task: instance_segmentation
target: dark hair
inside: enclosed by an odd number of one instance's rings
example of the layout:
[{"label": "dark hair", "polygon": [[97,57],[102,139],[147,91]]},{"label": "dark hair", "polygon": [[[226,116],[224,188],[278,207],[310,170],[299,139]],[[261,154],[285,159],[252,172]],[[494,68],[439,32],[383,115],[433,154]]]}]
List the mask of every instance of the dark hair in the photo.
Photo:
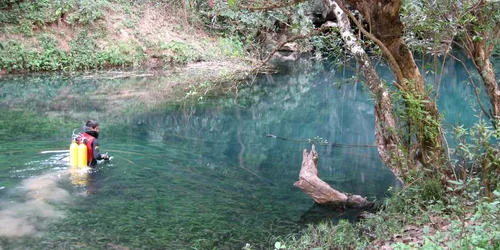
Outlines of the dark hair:
[{"label": "dark hair", "polygon": [[88,120],[85,125],[86,126],[90,128],[94,128],[100,125],[95,121],[93,120]]}]

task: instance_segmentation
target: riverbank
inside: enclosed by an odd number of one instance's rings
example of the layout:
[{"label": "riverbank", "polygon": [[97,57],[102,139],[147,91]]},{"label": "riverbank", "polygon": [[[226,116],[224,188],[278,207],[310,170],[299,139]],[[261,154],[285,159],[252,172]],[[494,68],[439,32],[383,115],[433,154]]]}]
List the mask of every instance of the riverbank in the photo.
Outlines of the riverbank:
[{"label": "riverbank", "polygon": [[[235,37],[210,34],[188,7],[178,4],[146,2],[142,4],[101,1],[96,2],[91,6],[69,5],[62,13],[59,5],[50,1],[40,1],[32,3],[0,4],[0,79],[14,75],[40,73],[52,73],[75,76],[81,79],[101,79],[109,81],[119,78],[143,78],[140,85],[113,86],[102,88],[90,98],[97,100],[105,98],[107,100],[104,109],[110,112],[125,105],[152,105],[159,102],[177,101],[187,97],[197,97],[215,92],[227,92],[248,78],[255,64],[253,60],[247,53],[241,42]],[[59,93],[62,107],[66,101],[78,98],[63,90]],[[148,76],[156,76],[154,83],[149,80]],[[55,106],[53,110],[57,112],[60,108]],[[96,8],[89,11],[90,7]]]},{"label": "riverbank", "polygon": [[414,249],[500,249],[500,223],[498,219],[500,215],[500,191],[496,191],[496,198],[492,200],[479,197],[475,189],[477,179],[471,181],[457,185],[454,193],[441,191],[436,193],[431,181],[422,181],[409,186],[400,191],[392,191],[392,197],[379,202],[379,207],[375,213],[364,213],[362,218],[356,223],[341,221],[336,225],[326,222],[310,226],[299,234],[277,239],[278,249],[368,249],[372,250]]},{"label": "riverbank", "polygon": [[[0,13],[0,75],[14,73],[57,72],[118,71],[141,71],[150,74],[196,74],[196,81],[226,81],[231,78],[237,80],[245,78],[252,67],[252,59],[247,56],[242,44],[236,37],[220,36],[208,33],[189,9],[181,5],[148,2],[141,4],[99,1],[90,6],[71,5],[63,6],[47,1],[39,1],[35,3],[1,4]],[[193,84],[193,78],[180,76],[173,85],[189,86]],[[206,75],[206,79],[199,79],[200,72]]]}]

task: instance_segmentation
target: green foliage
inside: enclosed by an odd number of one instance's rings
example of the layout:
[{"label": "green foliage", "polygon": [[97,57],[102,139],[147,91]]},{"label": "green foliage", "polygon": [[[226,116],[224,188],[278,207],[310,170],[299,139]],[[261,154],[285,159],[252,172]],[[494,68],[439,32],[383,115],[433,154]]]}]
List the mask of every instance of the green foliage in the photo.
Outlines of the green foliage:
[{"label": "green foliage", "polygon": [[[228,34],[242,35],[250,30],[250,31],[257,32],[255,28],[259,27],[270,30],[275,29],[274,25],[274,21],[279,18],[285,18],[285,16],[281,15],[274,18],[268,18],[270,15],[242,10],[234,9],[227,5],[224,1],[216,0],[211,8],[206,1],[198,6],[202,22],[217,30],[221,33]],[[239,19],[239,23],[235,22]]]},{"label": "green foliage", "polygon": [[[394,131],[400,134],[403,139],[400,149],[406,155],[412,155],[415,157],[407,157],[403,159],[399,158],[392,162],[403,172],[402,176],[410,180],[420,175],[416,172],[420,170],[419,165],[425,165],[426,168],[424,173],[430,176],[435,175],[437,170],[442,175],[445,169],[444,165],[444,160],[441,162],[443,156],[435,155],[440,153],[439,142],[441,139],[441,117],[437,110],[433,110],[430,95],[432,91],[428,90],[424,93],[419,93],[415,90],[404,90],[391,92],[398,120],[398,131]],[[407,85],[412,89],[412,83]],[[421,162],[414,162],[418,160]]]},{"label": "green foliage", "polygon": [[90,24],[102,17],[104,13],[103,10],[110,5],[107,0],[97,0],[87,1],[77,0],[59,1],[42,0],[38,1],[11,1],[6,8],[7,9],[0,10],[0,23],[18,24],[17,32],[24,35],[29,36],[33,35],[33,31],[36,27],[41,28],[49,24],[59,20],[63,20],[70,24]]},{"label": "green foliage", "polygon": [[245,53],[244,54],[244,50],[243,43],[239,40],[233,37],[228,37],[230,38],[220,38],[218,41],[219,46],[225,56],[226,55],[232,57],[243,57]]},{"label": "green foliage", "polygon": [[[58,1],[43,0],[39,1],[20,1],[15,3],[11,3],[8,9],[1,11],[2,15],[0,15],[0,23],[22,24],[21,27],[42,27],[46,25],[62,19],[67,15],[65,21],[71,24],[90,24],[102,17],[104,13],[103,10],[109,6],[109,2],[106,0],[100,0],[84,1],[78,0]],[[21,34],[29,35],[30,34],[22,33]]]},{"label": "green foliage", "polygon": [[[279,241],[291,249],[379,249],[382,244],[390,245],[393,249],[440,249],[444,248],[453,249],[498,249],[500,245],[500,221],[498,217],[500,213],[500,188],[495,191],[494,199],[490,201],[480,200],[471,203],[468,199],[458,198],[446,193],[439,199],[421,200],[427,196],[421,192],[429,192],[429,184],[421,184],[422,180],[418,180],[413,185],[398,191],[393,191],[393,196],[385,200],[379,211],[356,223],[342,221],[337,224],[323,223],[316,225],[310,225],[307,229],[296,235],[289,235],[285,240]],[[399,242],[401,238],[405,239],[405,243]],[[474,182],[467,185],[474,186]]]},{"label": "green foliage", "polygon": [[[265,41],[268,34],[272,36],[278,33],[286,34],[290,36],[294,34],[307,34],[313,29],[310,13],[317,9],[316,1],[308,1],[285,8],[279,8],[266,11],[250,11],[245,8],[247,2],[239,2],[240,8],[235,8],[237,5],[230,1],[215,0],[212,6],[209,6],[208,1],[199,3],[196,8],[200,21],[212,31],[224,36],[231,33],[231,36],[240,40],[245,47],[250,47],[254,48],[262,46],[261,42]],[[298,41],[300,42],[309,43],[306,41]],[[258,4],[252,7],[259,7]]]},{"label": "green foliage", "polygon": [[112,66],[125,66],[130,65],[136,61],[140,61],[143,54],[142,51],[130,47],[130,45],[119,43],[101,50],[96,42],[97,39],[96,34],[92,34],[87,31],[83,31],[78,37],[77,39],[70,42],[71,49],[71,54],[73,59],[72,63],[67,68],[71,70],[97,68],[104,68]]},{"label": "green foliage", "polygon": [[54,37],[47,34],[43,34],[38,37],[39,44],[42,49],[38,50],[31,48],[27,48],[23,42],[12,40],[0,41],[0,68],[10,71],[53,71],[62,70],[69,71],[95,68],[118,67],[123,67],[144,60],[144,54],[142,50],[136,46],[121,43],[117,43],[112,46],[101,49],[97,45],[95,37],[84,31],[79,35],[77,39],[70,42],[71,50],[67,51],[60,49],[57,41]]},{"label": "green foliage", "polygon": [[[450,225],[444,228],[446,229],[436,232],[431,232],[428,227],[423,230],[425,234],[425,241],[424,248],[434,249],[443,245],[450,249],[498,249],[500,245],[498,234],[500,230],[500,224],[498,218],[499,212],[498,205],[500,202],[500,192],[495,191],[495,199],[490,202],[482,199],[476,200],[471,200],[467,198],[461,198],[454,196],[447,196],[447,203],[439,202],[427,207],[427,213],[429,218],[440,218]],[[474,189],[479,187],[479,183],[472,181],[465,184]],[[401,246],[407,246],[410,244],[404,244]]]},{"label": "green foliage", "polygon": [[[135,31],[134,35],[138,40],[132,39],[128,41],[116,41],[107,33],[108,29],[97,22],[111,6],[127,13],[132,18],[124,20],[122,25],[130,29],[134,29],[136,22],[135,15],[139,15],[146,4],[171,4],[178,9],[172,11],[186,11],[185,15],[193,18],[193,23],[197,20],[192,12],[198,3],[187,1],[156,1],[136,2],[99,0],[87,1],[76,0],[62,1],[15,1],[7,3],[5,9],[0,9],[0,28],[9,36],[0,42],[0,68],[9,72],[22,71],[67,71],[97,69],[112,67],[125,67],[139,64],[145,61],[147,55],[145,51],[153,51],[152,56],[160,58],[166,63],[178,63],[182,64],[215,58],[240,57],[245,56],[245,49],[243,44],[237,36],[228,36],[217,41],[219,47],[214,47],[211,40],[201,45],[184,41],[162,42],[152,41]],[[51,27],[57,26],[66,29],[68,25],[73,27],[68,34],[56,34],[56,30]],[[34,37],[28,40],[19,40],[16,34]]]},{"label": "green foliage", "polygon": [[25,68],[28,63],[28,57],[34,51],[29,51],[25,49],[24,45],[20,42],[11,40],[12,41],[0,41],[0,68],[9,70],[10,71],[21,70]]},{"label": "green foliage", "polygon": [[425,106],[427,102],[430,102],[430,100],[425,100],[420,96],[414,93],[408,92],[402,93],[402,94],[406,108],[404,113],[401,114],[402,119],[406,121],[409,125],[409,129],[408,134],[413,135],[420,139],[418,141],[422,142],[429,138],[433,142],[440,134],[439,130],[440,126],[440,121],[435,118],[433,114],[426,110]]},{"label": "green foliage", "polygon": [[402,12],[401,16],[405,24],[407,30],[405,33],[405,41],[408,46],[418,51],[432,52],[437,49],[446,41],[453,38],[457,29],[459,24],[450,20],[440,18],[449,12],[447,8],[441,8],[437,2],[429,1],[410,1],[403,1]]},{"label": "green foliage", "polygon": [[[440,205],[445,204],[448,198],[446,193],[445,188],[437,177],[432,178],[426,177],[422,174],[421,176],[413,181],[411,186],[408,187],[403,191],[390,188],[391,197],[385,200],[383,204],[383,212],[398,214],[406,219],[410,220],[416,215],[424,213],[430,208],[436,209]],[[426,217],[421,218],[423,224],[429,222],[429,218]]]},{"label": "green foliage", "polygon": [[495,26],[498,26],[500,18],[500,3],[497,1],[491,1],[481,2],[476,0],[472,1],[455,1],[451,0],[439,1],[418,1],[408,0],[403,2],[402,11],[402,18],[406,26],[405,38],[408,45],[414,49],[426,53],[436,53],[441,54],[448,53],[449,47],[453,41],[457,41],[464,46],[463,39],[467,37],[477,41],[483,39],[487,39],[487,43],[494,44],[499,42],[491,39],[496,37],[482,37],[482,34],[494,34]]},{"label": "green foliage", "polygon": [[424,178],[419,186],[420,188],[421,189],[417,191],[418,193],[414,195],[419,198],[420,201],[424,202],[433,203],[439,201],[443,201],[445,196],[445,188],[438,177],[439,176],[435,176],[432,178]]},{"label": "green foliage", "polygon": [[179,63],[186,63],[201,60],[201,56],[198,52],[195,47],[190,44],[182,42],[177,41],[173,41],[166,43],[162,43],[159,48],[167,51],[167,56],[163,59],[168,62]]},{"label": "green foliage", "polygon": [[500,141],[500,128],[495,128],[489,125],[483,120],[481,120],[468,130],[462,127],[456,127],[454,132],[459,143],[455,151],[456,158],[455,163],[456,168],[461,172],[459,181],[452,183],[457,186],[453,191],[459,191],[464,190],[468,187],[463,183],[479,178],[482,185],[476,192],[477,197],[485,196],[493,199],[493,190],[500,188],[500,159],[499,155]]},{"label": "green foliage", "polygon": [[[104,13],[104,9],[109,7],[109,2],[106,0],[81,1],[76,1],[72,4],[73,10],[71,11],[66,11],[69,12],[67,20],[69,24],[90,24],[103,17]],[[67,9],[71,9],[68,6]],[[61,11],[64,13],[64,10]]]},{"label": "green foliage", "polygon": [[311,37],[310,40],[315,49],[314,50],[314,56],[317,61],[325,61],[331,64],[336,67],[346,66],[345,62],[350,60],[352,58],[352,54],[343,46],[343,42],[341,38],[337,36],[337,32],[330,33],[322,34],[315,36]]},{"label": "green foliage", "polygon": [[303,230],[300,235],[291,235],[282,242],[280,242],[289,248],[286,249],[349,249],[364,248],[368,243],[367,238],[359,235],[357,226],[346,220],[341,220],[337,225],[329,222],[325,222],[315,225],[309,225],[307,229]]},{"label": "green foliage", "polygon": [[13,29],[15,32],[21,34],[25,36],[32,36],[34,35],[34,31],[36,27],[33,23],[32,21],[26,20],[21,20],[16,28]]},{"label": "green foliage", "polygon": [[120,42],[104,48],[99,48],[96,41],[104,36],[103,32],[97,28],[90,27],[91,31],[74,26],[76,32],[83,30],[76,40],[70,40],[71,51],[60,48],[58,41],[59,37],[48,32],[40,32],[49,24],[62,21],[70,25],[90,25],[102,17],[106,9],[110,6],[110,1],[104,0],[80,1],[82,0],[54,1],[44,0],[40,1],[11,1],[5,8],[0,10],[0,23],[6,26],[2,29],[7,33],[16,33],[25,36],[36,36],[36,40],[30,40],[20,41],[16,39],[5,39],[0,42],[0,69],[5,69],[10,72],[15,71],[48,71],[75,70],[121,66],[126,66],[144,60],[144,52],[131,45]]}]

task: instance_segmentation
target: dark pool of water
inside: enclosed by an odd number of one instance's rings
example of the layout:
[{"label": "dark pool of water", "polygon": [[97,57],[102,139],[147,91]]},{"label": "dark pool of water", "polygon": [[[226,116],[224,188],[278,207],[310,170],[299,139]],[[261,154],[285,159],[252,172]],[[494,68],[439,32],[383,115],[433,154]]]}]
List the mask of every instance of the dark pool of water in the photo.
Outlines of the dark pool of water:
[{"label": "dark pool of water", "polygon": [[[58,133],[35,132],[40,136],[14,138],[0,142],[0,249],[101,249],[106,248],[129,249],[240,249],[248,243],[257,249],[272,249],[274,237],[296,232],[309,223],[355,217],[356,211],[328,211],[315,207],[311,198],[292,185],[298,178],[304,148],[310,150],[308,139],[327,141],[328,145],[315,143],[319,154],[319,176],[338,190],[364,195],[371,199],[382,199],[390,187],[398,185],[390,171],[383,166],[374,147],[366,147],[374,143],[374,120],[372,103],[368,94],[359,83],[353,83],[350,72],[322,70],[297,71],[300,66],[282,74],[260,77],[250,86],[242,87],[238,96],[208,98],[176,104],[159,104],[153,108],[125,108],[121,117],[103,115],[106,111],[83,105],[54,108],[63,87],[68,85],[68,78],[38,77],[32,81],[27,77],[0,81],[0,103],[8,113],[33,108],[42,116],[56,114],[61,120],[98,117],[101,124],[101,150],[109,152],[114,158],[91,173],[68,169],[63,159],[68,153],[39,153],[48,150],[68,149],[71,131],[77,127],[60,128]],[[463,83],[467,78],[453,65],[446,68],[449,72],[441,85],[440,107],[444,107],[448,123],[470,124],[473,120],[463,112],[473,112],[466,101],[472,98],[471,88]],[[99,90],[100,82],[72,79],[73,88]],[[288,140],[272,138],[269,133]]]}]

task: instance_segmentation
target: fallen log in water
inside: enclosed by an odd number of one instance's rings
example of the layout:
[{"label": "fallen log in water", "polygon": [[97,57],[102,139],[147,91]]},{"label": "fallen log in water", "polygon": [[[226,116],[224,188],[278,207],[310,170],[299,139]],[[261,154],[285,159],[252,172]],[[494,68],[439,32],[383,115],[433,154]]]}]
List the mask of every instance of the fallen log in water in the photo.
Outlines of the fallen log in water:
[{"label": "fallen log in water", "polygon": [[366,198],[359,195],[353,195],[340,192],[334,189],[328,184],[318,177],[317,162],[318,164],[318,155],[313,144],[309,154],[305,148],[303,154],[303,160],[299,176],[299,180],[294,183],[294,187],[295,185],[307,194],[311,196],[316,203],[322,205],[326,205],[338,207],[361,208],[367,207],[373,205]]}]

